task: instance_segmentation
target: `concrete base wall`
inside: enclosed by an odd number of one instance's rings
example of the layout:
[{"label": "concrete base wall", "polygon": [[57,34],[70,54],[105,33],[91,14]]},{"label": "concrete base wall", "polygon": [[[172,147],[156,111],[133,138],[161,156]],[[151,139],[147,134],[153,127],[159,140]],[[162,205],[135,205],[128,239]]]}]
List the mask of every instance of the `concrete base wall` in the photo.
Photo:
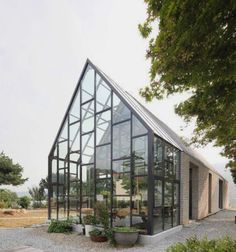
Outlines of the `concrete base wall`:
[{"label": "concrete base wall", "polygon": [[177,226],[168,230],[162,232],[158,234],[150,236],[151,235],[139,235],[138,239],[138,243],[145,245],[147,245],[161,240],[181,230],[182,229],[182,225],[178,225],[180,226]]}]

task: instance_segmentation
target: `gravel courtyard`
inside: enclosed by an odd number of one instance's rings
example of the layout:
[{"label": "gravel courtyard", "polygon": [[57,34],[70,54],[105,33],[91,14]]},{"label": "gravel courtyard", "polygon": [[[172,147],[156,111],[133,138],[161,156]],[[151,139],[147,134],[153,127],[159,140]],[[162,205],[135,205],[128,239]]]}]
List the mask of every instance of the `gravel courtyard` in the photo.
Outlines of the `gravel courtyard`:
[{"label": "gravel courtyard", "polygon": [[220,237],[229,236],[236,240],[236,224],[234,224],[234,219],[236,214],[236,210],[224,210],[199,222],[193,223],[183,229],[177,233],[154,244],[146,246],[136,245],[135,247],[127,249],[112,249],[108,243],[93,243],[88,238],[74,234],[48,234],[45,227],[35,228],[0,229],[0,251],[11,251],[9,249],[26,246],[42,250],[46,252],[64,252],[101,251],[138,251],[149,251],[164,252],[166,248],[175,243],[183,241],[187,238],[196,235],[201,238],[206,236],[210,239]]}]

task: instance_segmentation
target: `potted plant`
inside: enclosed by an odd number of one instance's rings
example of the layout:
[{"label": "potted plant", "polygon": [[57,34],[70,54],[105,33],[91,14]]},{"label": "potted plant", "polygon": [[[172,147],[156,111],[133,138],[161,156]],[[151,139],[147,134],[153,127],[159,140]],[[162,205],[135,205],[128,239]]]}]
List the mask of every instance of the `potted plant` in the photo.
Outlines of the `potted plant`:
[{"label": "potted plant", "polygon": [[85,227],[85,234],[88,238],[90,236],[89,233],[90,231],[94,230],[95,227],[94,226],[96,223],[96,218],[92,215],[87,215],[83,217],[83,223]]},{"label": "potted plant", "polygon": [[101,230],[97,228],[95,228],[95,229],[89,232],[91,240],[95,242],[106,242],[108,239],[104,230]]},{"label": "potted plant", "polygon": [[78,215],[76,218],[72,218],[72,231],[75,232],[79,233],[83,233],[83,224],[81,223],[81,219]]},{"label": "potted plant", "polygon": [[114,239],[117,245],[119,245],[129,247],[133,246],[137,241],[138,237],[138,233],[139,233],[137,229],[133,227],[117,227],[113,228],[113,233]]}]

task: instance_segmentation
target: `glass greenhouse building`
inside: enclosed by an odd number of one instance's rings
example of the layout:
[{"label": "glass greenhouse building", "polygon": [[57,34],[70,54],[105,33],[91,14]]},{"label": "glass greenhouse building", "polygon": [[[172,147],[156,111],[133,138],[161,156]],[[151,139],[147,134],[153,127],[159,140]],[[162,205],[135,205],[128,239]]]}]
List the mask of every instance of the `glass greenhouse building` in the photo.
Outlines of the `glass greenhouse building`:
[{"label": "glass greenhouse building", "polygon": [[78,216],[82,217],[87,214],[93,214],[93,208],[96,201],[101,201],[105,203],[110,212],[110,226],[134,226],[142,230],[143,234],[153,235],[179,225],[180,211],[180,199],[179,195],[180,181],[180,151],[177,144],[173,140],[162,128],[162,123],[131,95],[124,90],[108,77],[91,62],[87,60],[78,83],[51,150],[49,156],[49,219],[63,219],[73,216]]}]

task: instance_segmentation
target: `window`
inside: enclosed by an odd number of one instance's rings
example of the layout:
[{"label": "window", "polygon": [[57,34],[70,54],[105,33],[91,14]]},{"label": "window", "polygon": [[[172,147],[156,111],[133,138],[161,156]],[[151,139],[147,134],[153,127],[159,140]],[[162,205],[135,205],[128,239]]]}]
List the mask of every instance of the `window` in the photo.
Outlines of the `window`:
[{"label": "window", "polygon": [[133,136],[141,135],[143,134],[147,134],[148,132],[147,130],[142,123],[138,120],[136,116],[133,115],[132,118],[133,116],[133,127],[132,132],[133,130]]},{"label": "window", "polygon": [[111,91],[107,84],[106,84],[100,76],[100,75],[97,74],[96,77],[96,111],[98,112],[106,109],[111,107]]},{"label": "window", "polygon": [[88,133],[90,134],[83,135],[82,138],[82,162],[83,164],[92,163],[94,162],[94,133]]},{"label": "window", "polygon": [[128,122],[121,123],[113,126],[113,159],[126,158],[130,156],[130,137],[131,139],[130,132],[131,134],[130,127],[130,121],[126,121]]},{"label": "window", "polygon": [[131,116],[131,115],[130,111],[118,97],[117,95],[113,93],[113,123],[119,122],[130,118]]},{"label": "window", "polygon": [[109,143],[111,140],[111,112],[110,110],[102,113],[99,113],[96,117],[96,145],[100,145],[102,144]]},{"label": "window", "polygon": [[83,78],[81,83],[82,93],[82,103],[92,98],[93,98],[94,94],[94,70],[89,66],[88,66],[85,72],[85,74]]},{"label": "window", "polygon": [[90,101],[82,106],[82,132],[85,133],[93,130],[94,128],[94,101]]},{"label": "window", "polygon": [[143,175],[147,174],[148,158],[148,151],[147,140],[147,136],[143,136],[143,137],[134,138],[133,141],[133,151],[132,155],[134,164],[134,174],[137,175]]}]

